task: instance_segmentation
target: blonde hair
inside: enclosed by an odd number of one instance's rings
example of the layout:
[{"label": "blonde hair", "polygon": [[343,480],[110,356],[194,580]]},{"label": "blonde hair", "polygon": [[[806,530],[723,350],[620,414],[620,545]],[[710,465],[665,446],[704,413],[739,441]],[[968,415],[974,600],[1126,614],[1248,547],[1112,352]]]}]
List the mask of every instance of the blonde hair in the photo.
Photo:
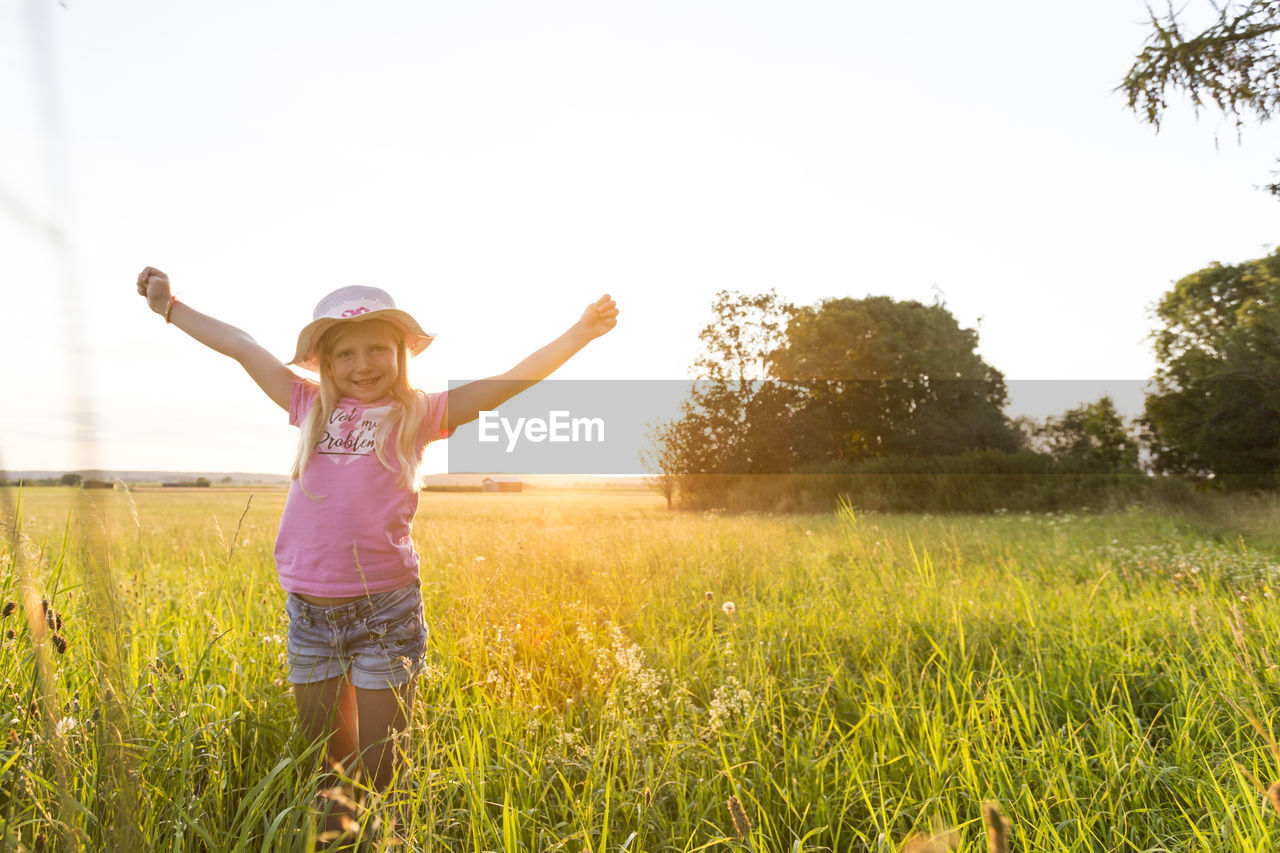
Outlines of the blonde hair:
[{"label": "blonde hair", "polygon": [[[417,489],[421,452],[417,442],[418,429],[426,408],[422,393],[409,386],[407,374],[408,351],[405,333],[395,324],[375,319],[360,322],[375,322],[384,326],[395,343],[398,357],[397,374],[392,384],[391,395],[394,401],[390,412],[382,421],[374,437],[374,450],[379,461],[387,470],[400,472],[399,485],[411,491]],[[345,323],[336,323],[322,334],[317,345],[319,368],[319,392],[300,424],[300,440],[290,479],[298,480],[305,494],[315,500],[321,500],[306,490],[302,477],[312,455],[312,451],[324,435],[339,399],[338,390],[327,364],[335,341]],[[387,447],[393,433],[395,466],[388,458]],[[410,429],[397,429],[406,423]]]}]

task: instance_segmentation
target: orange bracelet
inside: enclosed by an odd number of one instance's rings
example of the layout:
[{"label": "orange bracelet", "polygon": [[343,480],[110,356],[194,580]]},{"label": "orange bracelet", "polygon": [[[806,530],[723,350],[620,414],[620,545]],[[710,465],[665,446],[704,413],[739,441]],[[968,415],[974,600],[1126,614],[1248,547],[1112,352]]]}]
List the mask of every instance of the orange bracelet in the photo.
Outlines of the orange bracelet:
[{"label": "orange bracelet", "polygon": [[171,324],[171,313],[174,306],[177,302],[176,296],[171,296],[165,314],[165,320],[166,324]]}]

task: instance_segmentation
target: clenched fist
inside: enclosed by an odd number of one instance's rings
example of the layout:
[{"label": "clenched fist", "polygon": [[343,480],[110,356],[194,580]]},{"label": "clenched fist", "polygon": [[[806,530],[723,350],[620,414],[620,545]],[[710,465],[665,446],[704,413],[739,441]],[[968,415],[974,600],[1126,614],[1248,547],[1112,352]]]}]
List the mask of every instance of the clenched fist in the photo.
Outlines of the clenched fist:
[{"label": "clenched fist", "polygon": [[171,297],[171,289],[169,280],[167,275],[158,269],[148,266],[139,275],[137,281],[137,292],[146,298],[149,308],[159,314],[164,315],[168,310]]}]

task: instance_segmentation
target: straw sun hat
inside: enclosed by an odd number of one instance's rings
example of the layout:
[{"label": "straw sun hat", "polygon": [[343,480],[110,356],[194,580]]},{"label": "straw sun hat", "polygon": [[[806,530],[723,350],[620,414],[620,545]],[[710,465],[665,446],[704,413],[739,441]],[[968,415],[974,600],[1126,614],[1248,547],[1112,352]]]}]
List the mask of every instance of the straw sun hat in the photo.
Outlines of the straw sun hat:
[{"label": "straw sun hat", "polygon": [[313,320],[300,332],[295,356],[289,363],[314,372],[319,370],[317,345],[324,332],[337,323],[374,319],[383,320],[397,326],[404,332],[410,357],[418,355],[433,341],[434,335],[425,332],[412,316],[396,307],[393,298],[383,290],[367,286],[347,286],[333,291],[321,299],[313,313]]}]

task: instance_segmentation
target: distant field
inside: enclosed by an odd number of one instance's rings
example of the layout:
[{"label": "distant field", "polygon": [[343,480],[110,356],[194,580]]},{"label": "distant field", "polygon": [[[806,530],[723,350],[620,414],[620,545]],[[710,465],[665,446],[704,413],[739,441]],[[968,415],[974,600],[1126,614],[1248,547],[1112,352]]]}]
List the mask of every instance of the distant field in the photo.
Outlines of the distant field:
[{"label": "distant field", "polygon": [[[377,835],[372,850],[694,851],[699,849],[893,851],[937,822],[957,829],[964,850],[986,849],[979,803],[997,799],[1011,821],[1014,851],[1275,851],[1280,824],[1253,783],[1280,780],[1280,750],[1268,745],[1280,700],[1280,509],[1270,500],[1223,501],[1172,516],[1145,510],[1027,516],[703,515],[668,513],[657,495],[564,492],[517,495],[424,494],[415,531],[431,639],[431,672],[423,679],[408,747],[413,768],[400,783],[403,843]],[[311,753],[297,735],[284,673],[286,620],[270,554],[284,492],[228,488],[87,493],[68,526],[76,491],[49,487],[21,494],[22,562],[64,622],[65,655],[51,651],[50,707],[40,698],[31,634],[19,611],[0,624],[15,635],[0,642],[0,848],[46,849],[303,850],[312,848]],[[0,599],[19,599],[13,551],[4,545]],[[735,796],[751,825],[736,830],[726,803]]]}]

